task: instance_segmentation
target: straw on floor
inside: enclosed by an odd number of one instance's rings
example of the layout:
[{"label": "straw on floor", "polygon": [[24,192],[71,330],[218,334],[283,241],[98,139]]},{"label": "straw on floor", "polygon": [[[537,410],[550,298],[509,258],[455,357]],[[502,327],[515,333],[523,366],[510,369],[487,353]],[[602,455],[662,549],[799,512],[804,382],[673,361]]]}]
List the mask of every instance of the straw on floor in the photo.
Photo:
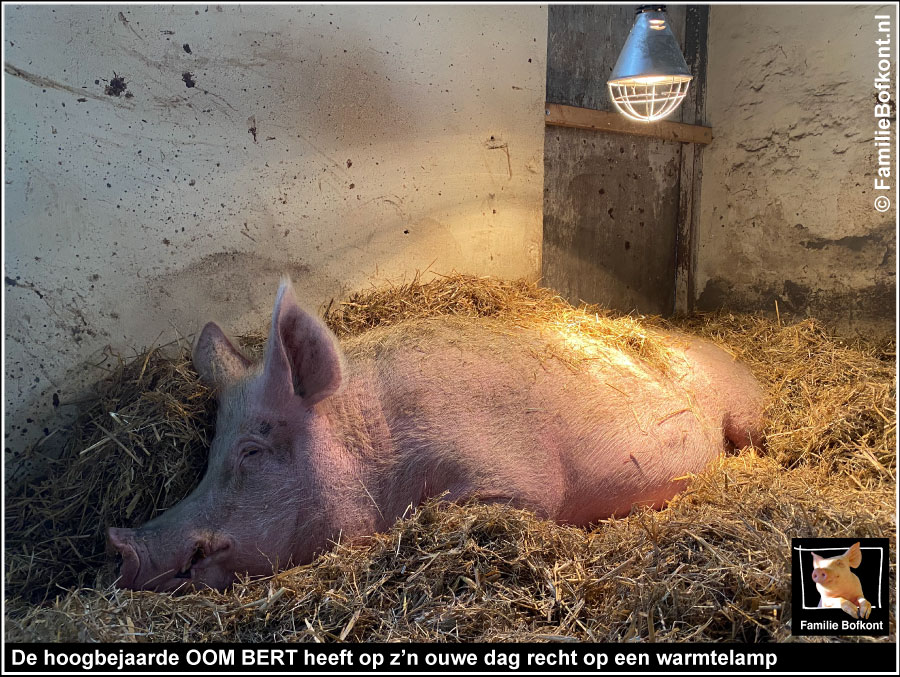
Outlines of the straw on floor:
[{"label": "straw on floor", "polygon": [[[213,423],[214,403],[193,372],[186,349],[172,359],[157,349],[120,363],[79,416],[61,458],[50,465],[46,474],[6,498],[7,639],[41,641],[322,641],[403,640],[778,641],[790,639],[790,538],[801,536],[891,536],[895,534],[896,421],[893,347],[843,342],[811,320],[787,324],[751,315],[703,314],[671,323],[655,318],[622,316],[596,307],[575,308],[533,284],[457,275],[373,289],[329,306],[324,317],[339,337],[353,336],[380,325],[436,315],[493,316],[518,323],[557,323],[616,344],[665,369],[666,347],[654,339],[654,330],[672,325],[710,338],[746,362],[768,390],[766,450],[746,449],[713,465],[663,511],[639,510],[623,519],[600,521],[591,531],[546,523],[524,512],[498,506],[426,504],[365,546],[339,547],[313,563],[262,580],[243,582],[225,593],[205,592],[178,596],[115,590],[113,558],[104,548],[103,531],[107,525],[138,525],[183,498],[201,477]],[[241,341],[248,351],[258,353],[265,337],[251,334]]]}]

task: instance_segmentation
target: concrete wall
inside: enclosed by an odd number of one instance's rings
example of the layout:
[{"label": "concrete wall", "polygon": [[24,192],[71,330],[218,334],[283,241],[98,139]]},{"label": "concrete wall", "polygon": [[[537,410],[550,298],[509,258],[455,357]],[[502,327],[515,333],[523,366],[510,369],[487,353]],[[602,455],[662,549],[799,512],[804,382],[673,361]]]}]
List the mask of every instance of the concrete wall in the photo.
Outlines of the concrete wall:
[{"label": "concrete wall", "polygon": [[744,6],[712,6],[709,29],[708,122],[713,128],[714,142],[704,150],[697,279],[697,307],[774,312],[776,299],[782,313],[815,316],[847,332],[894,334],[896,280],[895,208],[880,214],[873,206],[877,193],[872,188],[878,161],[873,143],[877,38],[876,13],[894,16],[892,41],[896,39],[896,6]]},{"label": "concrete wall", "polygon": [[5,90],[7,147],[5,193],[6,408],[5,447],[14,456],[53,428],[83,383],[98,375],[82,365],[106,345],[124,352],[194,332],[206,319],[216,319],[235,332],[261,327],[269,313],[280,273],[291,273],[300,297],[312,308],[370,283],[424,270],[538,278],[540,266],[547,10],[541,6],[28,6],[4,5]]}]

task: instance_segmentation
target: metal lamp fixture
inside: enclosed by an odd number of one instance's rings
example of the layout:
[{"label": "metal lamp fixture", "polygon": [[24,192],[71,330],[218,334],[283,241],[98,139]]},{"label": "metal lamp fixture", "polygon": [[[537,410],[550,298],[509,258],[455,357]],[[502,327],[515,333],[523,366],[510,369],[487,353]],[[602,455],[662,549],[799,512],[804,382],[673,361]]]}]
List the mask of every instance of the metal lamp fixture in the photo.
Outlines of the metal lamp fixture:
[{"label": "metal lamp fixture", "polygon": [[644,5],[637,8],[635,22],[609,78],[608,85],[611,98],[619,111],[632,119],[649,122],[661,119],[672,113],[684,99],[692,76],[675,38],[668,25],[665,5]]}]

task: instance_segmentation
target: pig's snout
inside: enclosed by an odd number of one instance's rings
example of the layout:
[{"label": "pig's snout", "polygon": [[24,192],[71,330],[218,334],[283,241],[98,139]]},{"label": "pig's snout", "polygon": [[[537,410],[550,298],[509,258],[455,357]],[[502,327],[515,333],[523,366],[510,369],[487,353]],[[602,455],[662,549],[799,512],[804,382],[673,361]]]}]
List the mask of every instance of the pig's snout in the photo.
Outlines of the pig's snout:
[{"label": "pig's snout", "polygon": [[108,528],[108,542],[119,554],[122,560],[118,585],[123,588],[133,588],[140,570],[140,561],[134,541],[134,531],[129,529]]},{"label": "pig's snout", "polygon": [[822,585],[826,585],[829,581],[829,577],[827,571],[820,569],[814,569],[812,575],[813,581],[817,583]]},{"label": "pig's snout", "polygon": [[196,585],[222,588],[230,581],[230,576],[224,576],[223,566],[232,552],[234,544],[230,537],[205,534],[181,539],[181,545],[173,548],[171,544],[146,541],[153,536],[141,530],[110,528],[108,532],[108,543],[121,555],[121,568],[117,584],[120,588],[164,591],[190,588]]}]

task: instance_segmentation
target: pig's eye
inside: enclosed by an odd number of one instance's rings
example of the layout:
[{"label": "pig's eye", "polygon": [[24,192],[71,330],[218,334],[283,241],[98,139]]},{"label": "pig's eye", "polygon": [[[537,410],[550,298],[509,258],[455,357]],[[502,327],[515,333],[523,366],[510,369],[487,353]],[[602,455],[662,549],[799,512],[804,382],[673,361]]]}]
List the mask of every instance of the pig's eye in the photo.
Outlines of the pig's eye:
[{"label": "pig's eye", "polygon": [[259,447],[253,446],[249,446],[242,449],[241,456],[241,460],[242,462],[247,458],[255,456],[260,456],[264,450]]}]

